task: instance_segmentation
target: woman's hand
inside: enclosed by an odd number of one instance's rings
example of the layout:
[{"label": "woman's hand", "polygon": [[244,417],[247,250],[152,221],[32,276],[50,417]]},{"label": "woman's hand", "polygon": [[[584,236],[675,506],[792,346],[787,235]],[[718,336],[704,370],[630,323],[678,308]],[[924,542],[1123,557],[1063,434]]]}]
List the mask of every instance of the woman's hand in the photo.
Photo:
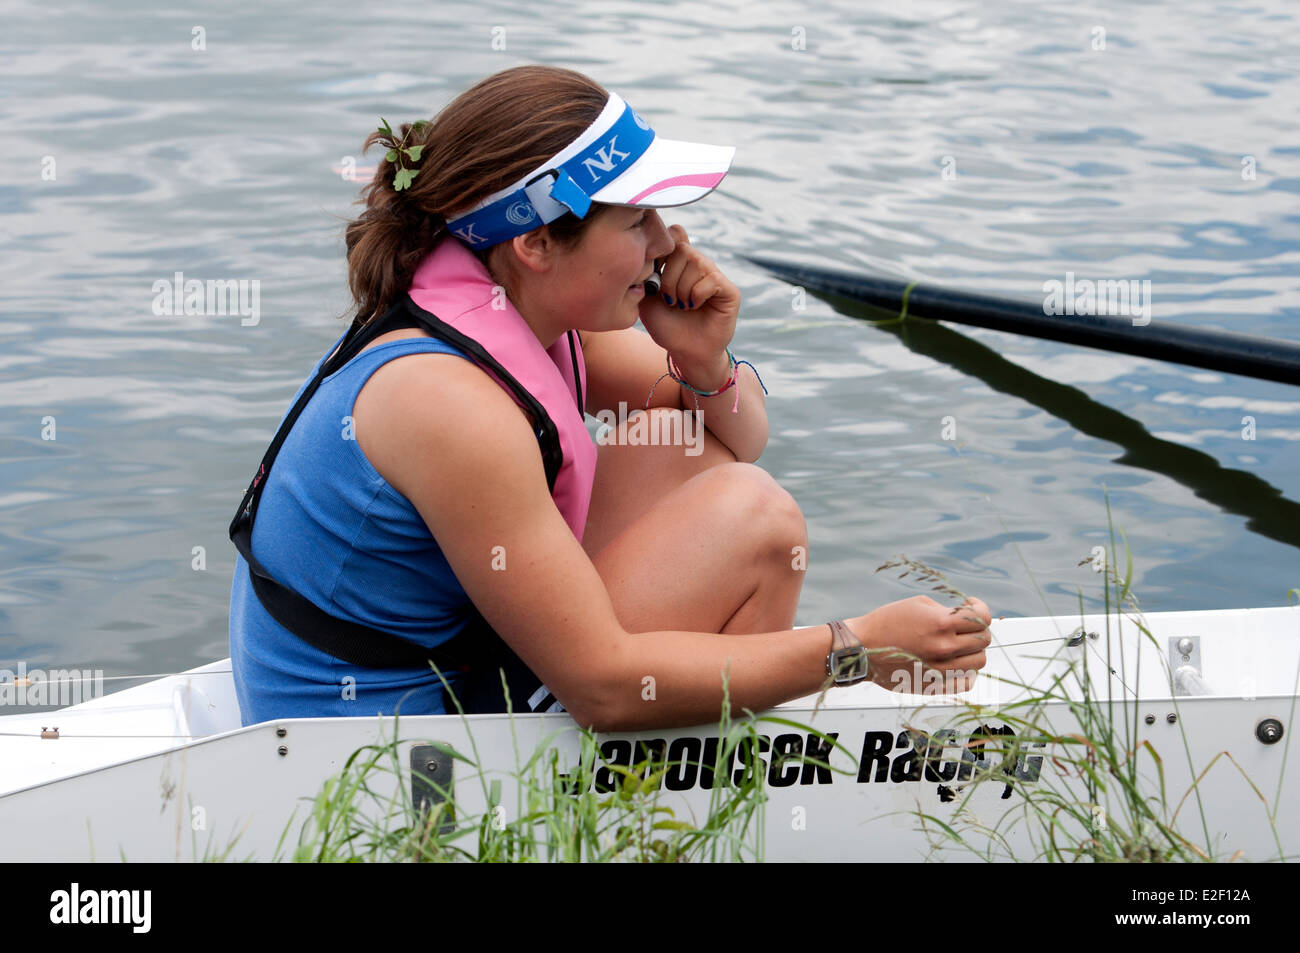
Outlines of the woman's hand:
[{"label": "woman's hand", "polygon": [[[690,244],[686,231],[681,225],[675,224],[667,229],[677,245],[664,261],[661,295],[647,296],[639,305],[640,319],[653,340],[669,353],[685,378],[701,389],[709,389],[722,384],[731,368],[724,352],[733,337],[740,306],[740,292],[711,259]],[[691,377],[692,371],[702,376]]]},{"label": "woman's hand", "polygon": [[864,616],[846,621],[850,628],[870,651],[869,670],[872,681],[890,690],[921,694],[944,694],[969,690],[973,684],[977,670],[986,664],[985,650],[991,641],[991,613],[981,600],[970,598],[960,607],[947,607],[924,595],[917,596],[887,604]]}]

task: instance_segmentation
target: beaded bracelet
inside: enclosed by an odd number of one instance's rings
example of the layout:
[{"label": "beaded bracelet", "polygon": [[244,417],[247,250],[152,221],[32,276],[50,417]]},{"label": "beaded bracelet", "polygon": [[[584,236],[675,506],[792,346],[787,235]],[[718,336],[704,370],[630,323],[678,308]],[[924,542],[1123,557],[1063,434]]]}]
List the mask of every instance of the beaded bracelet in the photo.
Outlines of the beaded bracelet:
[{"label": "beaded bracelet", "polygon": [[699,411],[699,397],[712,397],[720,395],[730,388],[736,387],[736,396],[733,406],[732,412],[737,414],[740,391],[738,384],[738,368],[741,363],[750,366],[765,394],[768,392],[753,364],[747,361],[738,361],[727,347],[726,351],[730,364],[730,377],[715,391],[704,391],[697,389],[682,377],[670,354],[666,353],[667,373],[660,376],[652,387],[646,402],[647,409],[655,389],[664,378],[668,377],[692,393],[696,411]]}]

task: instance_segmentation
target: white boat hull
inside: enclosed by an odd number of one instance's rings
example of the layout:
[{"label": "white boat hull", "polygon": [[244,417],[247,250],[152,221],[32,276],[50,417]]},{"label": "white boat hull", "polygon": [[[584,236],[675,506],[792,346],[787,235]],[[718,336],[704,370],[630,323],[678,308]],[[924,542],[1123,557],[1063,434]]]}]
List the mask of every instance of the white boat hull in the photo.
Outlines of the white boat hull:
[{"label": "white boat hull", "polygon": [[[749,770],[761,775],[767,800],[762,819],[763,857],[775,860],[892,860],[1004,858],[1034,859],[1042,855],[1043,828],[1026,815],[1023,791],[1055,789],[1093,807],[1095,824],[1129,824],[1118,788],[1090,794],[1064,762],[1086,749],[1062,743],[1027,749],[996,780],[972,785],[982,769],[966,742],[975,726],[1010,727],[1025,693],[998,682],[994,674],[1042,687],[1088,653],[1090,671],[1104,675],[1107,644],[1116,675],[1094,681],[1094,715],[1109,711],[1120,737],[1136,738],[1143,790],[1159,794],[1161,759],[1166,820],[1198,848],[1217,858],[1275,859],[1300,854],[1300,811],[1286,802],[1294,767],[1283,773],[1300,664],[1300,607],[1154,614],[1146,618],[1154,640],[1144,638],[1131,622],[1092,616],[1081,621],[1101,638],[1068,648],[1065,639],[1080,620],[1018,619],[997,621],[987,672],[970,696],[931,698],[887,692],[871,685],[833,690],[816,711],[810,698],[767,713],[837,737],[829,771],[772,755],[817,745],[808,732],[761,720],[756,730],[766,739],[754,760],[743,749],[728,768],[735,782]],[[564,766],[576,763],[581,739],[567,715],[295,719],[241,727],[227,660],[51,713],[0,716],[0,861],[191,860],[220,855],[267,860],[290,855],[312,798],[358,748],[400,739],[398,761],[407,766],[412,746],[432,741],[469,753],[471,731],[487,776],[503,781],[501,821],[519,816],[512,779],[518,750],[526,756],[548,738]],[[718,732],[716,727],[599,735],[603,753],[613,761],[631,761],[632,741],[659,741],[671,760],[700,758]],[[667,777],[659,796],[681,819],[704,819],[712,791],[711,772],[680,769]],[[1205,695],[1176,695],[1167,661],[1169,641],[1193,638]],[[1080,732],[1079,707],[1063,699],[1043,704],[1038,723],[1060,738]],[[454,793],[462,813],[484,813],[486,789],[467,765],[457,763]],[[965,831],[975,854],[944,838],[923,814]],[[1286,728],[1278,743],[1261,742],[1256,729],[1271,717]],[[999,838],[969,833],[976,823],[997,829]],[[41,729],[57,726],[59,738],[41,738]]]}]

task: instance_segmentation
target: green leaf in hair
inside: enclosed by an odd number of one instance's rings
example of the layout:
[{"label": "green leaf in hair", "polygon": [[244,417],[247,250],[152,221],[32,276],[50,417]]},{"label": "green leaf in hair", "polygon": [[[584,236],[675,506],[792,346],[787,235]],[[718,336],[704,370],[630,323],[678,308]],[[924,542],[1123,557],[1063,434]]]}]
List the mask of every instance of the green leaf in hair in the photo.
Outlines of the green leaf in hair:
[{"label": "green leaf in hair", "polygon": [[419,170],[406,167],[403,157],[415,163],[420,160],[424,146],[420,145],[407,146],[406,143],[411,133],[430,124],[425,120],[418,120],[411,124],[400,142],[396,142],[388,121],[381,116],[381,125],[378,129],[379,133],[387,136],[389,142],[395,143],[395,147],[386,150],[385,160],[398,166],[393,179],[393,190],[399,192],[409,188]]}]

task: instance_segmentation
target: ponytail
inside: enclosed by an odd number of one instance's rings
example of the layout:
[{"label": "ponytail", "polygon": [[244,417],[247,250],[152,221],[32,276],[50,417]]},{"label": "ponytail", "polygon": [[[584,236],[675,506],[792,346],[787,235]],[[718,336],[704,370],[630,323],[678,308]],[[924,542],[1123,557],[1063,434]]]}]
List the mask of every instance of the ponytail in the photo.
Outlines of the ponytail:
[{"label": "ponytail", "polygon": [[[420,262],[444,240],[455,240],[446,229],[447,218],[509,185],[563,149],[598,117],[609,95],[601,86],[578,72],[553,67],[523,66],[494,74],[453,100],[432,122],[404,123],[395,132],[385,126],[367,137],[362,152],[379,143],[387,148],[372,180],[360,193],[365,210],[347,226],[345,234],[349,285],[355,305],[354,319],[364,324],[383,314],[408,290]],[[599,211],[595,208],[582,220],[569,213],[547,226],[558,240],[567,244],[577,241]],[[393,181],[403,169],[415,172],[412,179],[404,175],[400,192]],[[401,150],[419,146],[416,160]],[[486,262],[487,250],[478,253]]]}]

